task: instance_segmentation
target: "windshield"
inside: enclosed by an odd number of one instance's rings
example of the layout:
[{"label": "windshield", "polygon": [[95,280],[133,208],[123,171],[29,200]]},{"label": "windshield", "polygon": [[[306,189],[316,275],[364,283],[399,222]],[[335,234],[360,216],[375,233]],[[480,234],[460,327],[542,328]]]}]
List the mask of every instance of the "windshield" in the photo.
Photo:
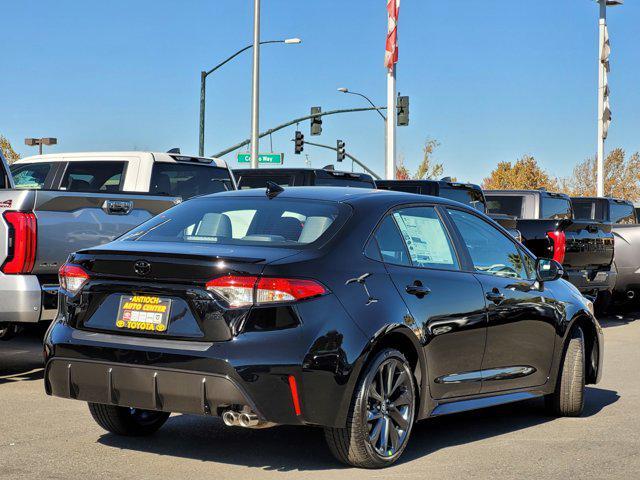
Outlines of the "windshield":
[{"label": "windshield", "polygon": [[196,196],[220,192],[235,189],[232,182],[228,169],[214,166],[190,163],[176,163],[154,162],[150,190],[150,194],[176,196],[186,199]]},{"label": "windshield", "polygon": [[297,199],[269,199],[265,197],[226,198],[213,198],[209,197],[196,199],[180,204],[134,229],[119,240],[127,241],[173,242],[182,243],[189,242],[230,245],[300,246],[316,242],[327,232],[337,230],[348,216],[349,207],[334,202]]}]

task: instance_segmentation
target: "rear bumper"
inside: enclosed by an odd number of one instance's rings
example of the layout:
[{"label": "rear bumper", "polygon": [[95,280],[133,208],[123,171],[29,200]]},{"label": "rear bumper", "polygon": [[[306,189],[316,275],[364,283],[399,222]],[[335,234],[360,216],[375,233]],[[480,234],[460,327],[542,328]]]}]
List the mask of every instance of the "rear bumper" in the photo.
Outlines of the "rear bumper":
[{"label": "rear bumper", "polygon": [[163,411],[208,415],[219,413],[223,409],[232,405],[247,405],[260,416],[260,412],[240,386],[226,375],[203,372],[182,371],[177,369],[130,365],[110,362],[61,358],[54,358],[47,363],[45,371],[45,387],[47,394],[65,398],[82,400],[89,402]]},{"label": "rear bumper", "polygon": [[19,323],[34,323],[39,321],[41,317],[41,310],[42,294],[40,285],[38,279],[35,275],[8,275],[0,274],[0,322]]},{"label": "rear bumper", "polygon": [[583,270],[566,270],[566,279],[576,287],[582,293],[596,293],[604,291],[612,292],[616,283],[617,275],[616,271],[610,270],[591,271]]}]

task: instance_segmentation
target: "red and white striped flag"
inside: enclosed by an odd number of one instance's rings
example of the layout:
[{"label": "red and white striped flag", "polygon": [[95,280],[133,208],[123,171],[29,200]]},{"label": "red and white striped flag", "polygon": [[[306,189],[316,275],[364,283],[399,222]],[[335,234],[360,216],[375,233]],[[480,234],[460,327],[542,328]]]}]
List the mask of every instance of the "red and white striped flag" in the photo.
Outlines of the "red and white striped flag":
[{"label": "red and white striped flag", "polygon": [[386,68],[391,69],[398,60],[398,49],[397,26],[400,3],[400,0],[387,0],[388,24],[388,31],[386,40],[385,63]]}]

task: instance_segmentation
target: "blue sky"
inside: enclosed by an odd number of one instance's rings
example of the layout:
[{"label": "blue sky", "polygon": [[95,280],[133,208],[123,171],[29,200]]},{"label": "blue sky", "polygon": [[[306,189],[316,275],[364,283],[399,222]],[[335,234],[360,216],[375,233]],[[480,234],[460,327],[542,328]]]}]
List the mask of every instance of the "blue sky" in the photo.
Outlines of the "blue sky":
[{"label": "blue sky", "polygon": [[[399,29],[400,53],[397,89],[411,97],[411,125],[398,130],[398,152],[412,171],[420,160],[424,139],[433,137],[442,143],[434,158],[445,163],[445,174],[478,183],[496,163],[532,153],[553,175],[569,175],[574,164],[596,152],[597,5],[590,0],[458,0],[454,1],[402,0]],[[8,137],[22,155],[34,152],[23,144],[25,136],[57,136],[61,144],[48,151],[116,150],[164,150],[177,146],[184,152],[197,152],[199,73],[252,41],[252,3],[248,0],[112,0],[108,2],[5,0],[2,7],[2,57],[0,133]],[[261,130],[308,112],[316,104],[328,109],[361,106],[362,99],[336,92],[341,85],[365,93],[378,103],[385,102],[386,83],[383,62],[386,21],[384,0],[263,0],[262,40],[301,37],[303,45],[269,45],[262,48]],[[629,152],[640,150],[640,51],[640,2],[628,0],[624,6],[608,10],[612,48],[611,99],[614,118],[606,148],[621,146]],[[208,78],[207,153],[212,153],[247,137],[250,129],[251,55],[246,53]],[[326,118],[318,142],[334,145],[337,138],[345,140],[348,150],[378,172],[383,173],[384,125],[373,111]],[[303,166],[304,156],[293,155],[293,127],[273,136],[274,151],[284,151],[286,165]],[[334,153],[306,147],[312,165],[320,167],[335,160]],[[270,150],[269,140],[263,138],[261,152]],[[300,126],[309,140],[308,123]],[[226,157],[235,166],[235,156]]]}]

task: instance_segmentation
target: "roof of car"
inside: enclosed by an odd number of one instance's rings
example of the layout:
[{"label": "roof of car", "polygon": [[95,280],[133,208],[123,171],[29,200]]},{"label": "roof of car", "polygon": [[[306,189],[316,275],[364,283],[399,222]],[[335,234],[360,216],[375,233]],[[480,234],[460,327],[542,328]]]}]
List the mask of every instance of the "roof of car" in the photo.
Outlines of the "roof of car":
[{"label": "roof of car", "polygon": [[563,193],[557,192],[552,192],[545,190],[538,190],[534,189],[530,190],[522,189],[516,189],[512,190],[484,190],[485,196],[505,194],[534,194],[555,196],[557,197],[559,196],[569,198],[569,196]]},{"label": "roof of car", "polygon": [[[442,198],[425,195],[385,190],[351,187],[319,186],[294,186],[285,188],[278,194],[276,198],[295,198],[354,203],[367,202],[409,203],[426,203],[459,204],[457,202]],[[266,188],[255,188],[242,190],[222,192],[206,196],[215,197],[227,196],[232,197],[264,197],[266,193]]]},{"label": "roof of car", "polygon": [[53,161],[78,161],[86,158],[93,161],[98,160],[112,160],[124,157],[135,157],[139,158],[143,157],[152,158],[157,162],[179,162],[180,157],[197,159],[202,158],[204,165],[208,162],[216,166],[227,168],[226,160],[210,157],[200,157],[192,155],[162,152],[136,151],[103,151],[101,152],[83,152],[57,153],[38,155],[23,158],[15,162],[15,164],[32,163],[39,163]]},{"label": "roof of car", "polygon": [[276,173],[305,172],[305,171],[314,172],[324,172],[330,174],[347,174],[368,177],[372,177],[369,174],[361,172],[352,172],[341,170],[333,170],[321,168],[301,167],[270,167],[268,168],[262,167],[258,169],[254,169],[247,167],[245,168],[233,168],[233,172],[239,172],[245,174],[249,173],[261,175],[263,174]]}]

